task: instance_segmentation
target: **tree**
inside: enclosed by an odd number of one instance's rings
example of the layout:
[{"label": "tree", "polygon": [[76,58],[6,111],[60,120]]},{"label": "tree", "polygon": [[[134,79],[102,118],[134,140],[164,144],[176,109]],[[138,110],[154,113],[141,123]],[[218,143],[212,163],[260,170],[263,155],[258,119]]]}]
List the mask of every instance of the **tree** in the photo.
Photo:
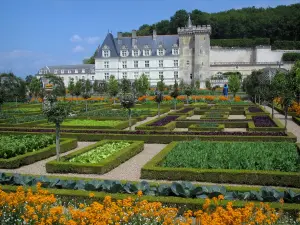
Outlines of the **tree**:
[{"label": "tree", "polygon": [[177,100],[176,99],[178,96],[179,95],[178,86],[177,80],[176,79],[173,87],[173,90],[170,94],[170,95],[174,100],[174,108],[176,111],[176,105],[177,101],[176,103]]},{"label": "tree", "polygon": [[60,77],[53,74],[47,74],[43,76],[47,79],[48,79],[49,83],[53,85],[53,94],[57,96],[65,96],[66,94],[66,90],[63,79]]},{"label": "tree", "polygon": [[229,90],[233,93],[233,97],[237,96],[236,95],[236,94],[240,88],[241,84],[240,86],[240,78],[239,80],[238,76],[234,75],[230,75],[229,78],[228,82]]},{"label": "tree", "polygon": [[120,87],[122,91],[123,94],[128,93],[131,91],[131,83],[129,79],[123,78],[121,81]]},{"label": "tree", "polygon": [[186,102],[188,105],[189,103],[189,96],[191,96],[192,92],[192,90],[190,86],[186,85],[184,89],[184,92],[187,97]]},{"label": "tree", "polygon": [[68,85],[68,90],[71,96],[72,96],[72,100],[74,95],[75,95],[74,91],[75,93],[75,87],[74,78],[71,78]]},{"label": "tree", "polygon": [[88,103],[87,98],[88,100],[91,96],[91,93],[92,85],[89,79],[85,80],[83,80],[82,83],[83,84],[82,87],[82,96],[85,100],[86,106],[86,113],[88,110]]},{"label": "tree", "polygon": [[42,90],[42,84],[40,80],[35,77],[33,78],[32,79],[29,85],[29,90],[32,96],[33,95],[35,98],[36,99],[37,99],[41,90]]},{"label": "tree", "polygon": [[33,79],[34,76],[30,75],[27,75],[25,79],[26,85],[29,85],[30,84],[32,79]]},{"label": "tree", "polygon": [[108,83],[108,92],[110,96],[114,98],[114,105],[115,103],[115,98],[119,92],[119,86],[118,82],[115,78],[114,76],[111,76]]},{"label": "tree", "polygon": [[162,92],[158,91],[156,91],[155,101],[157,102],[158,106],[158,117],[160,117],[160,104],[163,100],[163,96]]},{"label": "tree", "polygon": [[146,95],[146,94],[150,87],[150,83],[148,77],[144,74],[143,74],[136,80],[136,84],[135,86],[137,91],[139,95]]},{"label": "tree", "polygon": [[77,98],[77,102],[78,101],[78,97],[82,94],[83,86],[83,80],[78,80],[75,85],[74,88],[74,94]]},{"label": "tree", "polygon": [[161,81],[157,82],[157,87],[158,91],[163,92],[165,87],[164,80],[165,79],[161,76],[160,80]]},{"label": "tree", "polygon": [[182,90],[184,90],[185,86],[184,81],[183,79],[180,79],[179,85],[179,89]]},{"label": "tree", "polygon": [[61,102],[62,101],[57,101],[56,96],[52,94],[53,95],[49,94],[47,98],[47,103],[43,110],[44,115],[48,118],[48,122],[54,123],[56,128],[56,158],[58,162],[60,158],[60,126],[63,121],[70,115],[71,111],[71,103]]},{"label": "tree", "polygon": [[127,94],[123,94],[121,98],[121,104],[123,107],[123,108],[128,110],[129,124],[129,130],[131,130],[131,125],[132,127],[131,120],[131,108],[133,108],[135,104],[136,100],[134,95],[131,93],[125,93]]},{"label": "tree", "polygon": [[195,85],[196,89],[199,90],[200,88],[200,81],[198,80],[196,80]]},{"label": "tree", "polygon": [[83,60],[83,64],[95,64],[95,58],[97,54],[97,50],[96,50],[93,55],[94,56],[92,56],[89,58],[87,58]]},{"label": "tree", "polygon": [[211,85],[210,80],[206,80],[205,83],[207,89],[210,90],[211,90]]},{"label": "tree", "polygon": [[93,84],[93,92],[94,94],[99,93],[100,93],[100,84],[98,80],[95,80]]}]

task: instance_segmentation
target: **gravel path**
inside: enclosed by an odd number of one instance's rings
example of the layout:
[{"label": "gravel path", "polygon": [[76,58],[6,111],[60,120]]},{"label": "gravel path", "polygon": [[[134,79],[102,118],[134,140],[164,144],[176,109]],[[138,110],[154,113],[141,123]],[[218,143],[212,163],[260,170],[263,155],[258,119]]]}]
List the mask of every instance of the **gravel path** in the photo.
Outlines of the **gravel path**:
[{"label": "gravel path", "polygon": [[[287,127],[288,132],[290,132],[297,136],[297,142],[300,142],[300,126],[296,124],[296,123],[292,121],[292,117],[290,116],[288,116]],[[284,115],[283,115],[279,113],[275,110],[274,111],[274,117],[279,119],[280,121],[283,125],[285,124]],[[271,113],[272,112],[272,108],[267,106],[266,105],[266,110]]]}]

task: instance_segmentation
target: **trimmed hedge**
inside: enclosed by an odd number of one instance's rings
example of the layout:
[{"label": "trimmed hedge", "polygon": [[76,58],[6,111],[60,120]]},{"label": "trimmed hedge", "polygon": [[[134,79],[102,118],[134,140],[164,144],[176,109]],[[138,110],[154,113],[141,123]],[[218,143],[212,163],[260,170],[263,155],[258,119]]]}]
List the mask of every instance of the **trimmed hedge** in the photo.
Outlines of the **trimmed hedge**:
[{"label": "trimmed hedge", "polygon": [[228,47],[253,47],[261,45],[270,45],[270,39],[268,38],[261,38],[249,39],[245,38],[243,39],[211,39],[211,46]]},{"label": "trimmed hedge", "polygon": [[298,117],[293,116],[292,119],[296,124],[300,126],[300,118]]},{"label": "trimmed hedge", "polygon": [[49,173],[73,173],[96,174],[103,174],[115,168],[124,162],[141,152],[144,148],[144,141],[130,141],[131,145],[119,151],[105,159],[103,159],[101,163],[93,164],[95,163],[77,163],[69,162],[68,160],[79,155],[89,151],[97,147],[111,142],[115,142],[120,140],[113,140],[115,141],[108,140],[104,140],[95,144],[79,150],[65,156],[61,158],[61,161],[51,161],[46,164],[46,171]]},{"label": "trimmed hedge", "polygon": [[[14,157],[7,159],[0,159],[0,168],[4,168],[9,169],[17,168],[21,166],[30,164],[50,157],[56,155],[56,144],[53,144],[47,147],[33,152],[29,152],[25,154]],[[60,145],[60,152],[63,153],[73,149],[77,147],[77,140],[72,138],[67,139],[62,137]],[[18,133],[13,133],[16,134]]]},{"label": "trimmed hedge", "polygon": [[218,126],[216,127],[201,127],[201,124],[193,124],[189,126],[188,129],[190,131],[223,131],[225,127],[225,125],[223,124],[218,124]]},{"label": "trimmed hedge", "polygon": [[209,119],[216,120],[224,120],[228,119],[228,114],[221,115],[221,117],[210,117],[210,113],[205,113],[207,114],[201,115],[200,120],[211,120]]},{"label": "trimmed hedge", "polygon": [[300,60],[300,53],[283,53],[282,57],[282,61],[289,61],[294,62]]},{"label": "trimmed hedge", "polygon": [[187,117],[185,116],[180,116],[174,121],[172,121],[167,124],[163,126],[148,126],[151,124],[164,118],[168,116],[168,115],[165,116],[156,118],[145,123],[141,125],[135,127],[135,130],[152,130],[167,131],[171,131],[175,129],[176,127],[176,120],[180,119],[184,119]]},{"label": "trimmed hedge", "polygon": [[[225,126],[225,128],[248,128],[248,121],[246,120],[233,120],[235,121],[229,120],[219,120],[221,121],[220,123],[224,124]],[[176,121],[176,128],[187,128],[191,125],[196,124],[194,125],[200,124],[206,122],[214,122],[209,120],[208,121],[200,120],[179,120],[181,121]],[[217,122],[219,123],[219,121]]]},{"label": "trimmed hedge", "polygon": [[[145,196],[145,195],[140,198],[142,200],[146,200],[149,202],[160,202],[164,205],[172,207],[175,207],[180,209],[179,213],[182,214],[184,211],[191,210],[195,211],[202,207],[205,202],[205,199],[194,199],[178,197],[151,196]],[[66,198],[66,201],[71,200],[75,198],[79,201],[88,201],[92,198],[89,197],[90,192],[82,190],[55,189],[48,188],[49,193],[59,196],[61,198]],[[93,198],[94,200],[103,201],[105,197],[109,195],[114,200],[121,200],[130,197],[134,199],[138,196],[137,195],[131,194],[127,194],[99,192],[94,192],[95,196]],[[282,204],[278,202],[269,203],[270,207],[277,209],[281,209],[287,212],[292,212],[298,213],[299,209],[299,204],[292,204],[288,203]],[[17,186],[4,185],[0,187],[3,191],[14,192],[17,190]],[[231,201],[234,208],[243,207],[249,202],[242,201]],[[224,207],[229,201],[227,200],[222,200],[219,205]],[[253,202],[259,207],[260,202]],[[31,191],[36,192],[36,188],[33,187]]]},{"label": "trimmed hedge", "polygon": [[238,170],[220,169],[206,169],[184,168],[171,168],[161,167],[160,165],[169,152],[177,145],[177,142],[173,142],[168,145],[160,152],[154,157],[148,163],[144,165],[141,171],[141,179],[171,180],[176,180],[199,181],[203,182],[224,183],[246,184],[253,185],[268,185],[294,187],[300,187],[300,172],[289,172],[267,171]]},{"label": "trimmed hedge", "polygon": [[299,50],[300,48],[300,41],[274,41],[272,45],[272,49],[277,50],[275,49],[286,50]]}]

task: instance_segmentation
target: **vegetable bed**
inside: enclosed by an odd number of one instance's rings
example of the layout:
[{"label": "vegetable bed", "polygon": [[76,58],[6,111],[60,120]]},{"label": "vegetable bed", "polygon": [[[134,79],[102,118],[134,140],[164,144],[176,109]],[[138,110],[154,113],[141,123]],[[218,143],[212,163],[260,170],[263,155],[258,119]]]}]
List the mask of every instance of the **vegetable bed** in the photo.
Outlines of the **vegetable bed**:
[{"label": "vegetable bed", "polygon": [[110,140],[104,140],[95,144],[79,150],[67,155],[62,157],[60,161],[51,161],[46,164],[46,168],[47,172],[52,173],[72,173],[95,174],[103,174],[113,169],[137,154],[143,150],[144,146],[144,141],[132,141]]},{"label": "vegetable bed", "polygon": [[227,169],[250,170],[263,170],[289,172],[298,172],[300,168],[298,163],[300,158],[295,144],[290,143],[254,142],[236,142],[232,143],[226,142],[202,142],[195,140],[196,141],[178,143],[168,154],[161,165],[167,167],[173,167],[211,169]]},{"label": "vegetable bed", "polygon": [[212,123],[206,122],[208,123],[205,123],[193,124],[188,127],[189,132],[190,131],[223,131],[225,127],[225,125],[223,124]]},{"label": "vegetable bed", "polygon": [[253,143],[242,142],[238,143],[232,142],[201,142],[199,140],[190,142],[172,142],[146,164],[141,171],[141,179],[170,180],[177,180],[198,181],[218,183],[227,183],[275,186],[296,187],[300,187],[299,156],[297,150],[300,145],[284,143],[261,143],[257,142]]},{"label": "vegetable bed", "polygon": [[277,127],[277,126],[272,119],[268,116],[252,116],[255,127]]}]

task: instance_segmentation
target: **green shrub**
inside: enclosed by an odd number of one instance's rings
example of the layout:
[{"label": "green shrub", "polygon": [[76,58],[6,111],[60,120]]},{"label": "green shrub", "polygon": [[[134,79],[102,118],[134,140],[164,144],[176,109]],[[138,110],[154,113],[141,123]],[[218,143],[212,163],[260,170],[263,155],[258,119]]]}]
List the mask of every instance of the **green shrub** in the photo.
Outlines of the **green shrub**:
[{"label": "green shrub", "polygon": [[294,62],[300,60],[300,53],[284,53],[282,56],[282,61],[289,61]]},{"label": "green shrub", "polygon": [[277,50],[275,49],[288,50],[299,50],[300,48],[300,41],[274,41],[272,45],[272,49]]},{"label": "green shrub", "polygon": [[195,140],[196,141],[178,143],[169,153],[164,160],[162,164],[164,167],[183,168],[219,169],[257,170],[291,172],[297,172],[300,168],[298,164],[300,158],[295,144],[281,143],[247,142],[202,142]]}]

